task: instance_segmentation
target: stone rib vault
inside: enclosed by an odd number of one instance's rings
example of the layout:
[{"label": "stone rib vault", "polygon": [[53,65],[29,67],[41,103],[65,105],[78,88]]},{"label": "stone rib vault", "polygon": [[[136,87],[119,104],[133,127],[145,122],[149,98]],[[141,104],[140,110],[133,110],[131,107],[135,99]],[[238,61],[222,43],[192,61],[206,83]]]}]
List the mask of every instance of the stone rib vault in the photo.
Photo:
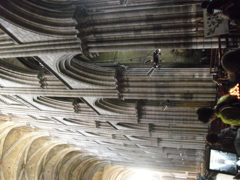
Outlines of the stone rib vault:
[{"label": "stone rib vault", "polygon": [[[215,98],[216,91],[208,68],[198,67],[190,68],[163,67],[150,77],[145,74],[150,68],[136,65],[96,63],[88,59],[98,56],[100,52],[135,50],[153,50],[157,48],[209,49],[217,46],[217,39],[204,39],[202,26],[196,32],[196,21],[202,18],[202,13],[197,1],[188,1],[174,0],[170,1],[146,0],[133,1],[101,0],[78,1],[50,0],[0,0],[0,108],[1,114],[0,139],[1,147],[0,174],[2,180],[32,180],[36,179],[45,180],[73,180],[77,179],[86,180],[102,180],[111,179],[127,180],[134,176],[134,167],[154,170],[158,172],[156,179],[173,179],[178,180],[180,176],[192,180],[202,169],[205,147],[205,136],[208,130],[207,126],[196,121],[196,110],[201,106],[208,106]],[[171,106],[164,110],[167,101],[171,101]]]}]

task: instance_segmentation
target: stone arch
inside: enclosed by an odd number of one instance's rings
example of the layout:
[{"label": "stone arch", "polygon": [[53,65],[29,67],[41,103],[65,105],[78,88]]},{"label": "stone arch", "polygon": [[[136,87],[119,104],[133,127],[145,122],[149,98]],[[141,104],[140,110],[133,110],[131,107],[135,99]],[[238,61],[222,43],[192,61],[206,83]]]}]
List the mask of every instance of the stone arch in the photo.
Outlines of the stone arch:
[{"label": "stone arch", "polygon": [[[77,177],[81,179],[86,177],[90,180],[98,169],[106,165],[107,163],[97,159],[96,157],[87,155],[87,153],[82,152],[80,149],[75,147],[56,140],[57,139],[50,138],[49,134],[50,133],[31,128],[21,123],[4,122],[6,123],[1,123],[0,132],[0,153],[2,154],[0,164],[0,175],[1,179],[6,180],[13,178],[14,179],[31,179],[35,180],[44,178],[51,179],[59,178],[59,172],[64,168],[66,173],[64,179],[69,179],[74,177],[73,174]],[[66,168],[65,166],[67,162],[68,166]],[[61,178],[64,176],[60,176]]]},{"label": "stone arch", "polygon": [[101,86],[107,87],[112,89],[116,89],[116,81],[117,81],[115,77],[116,72],[115,68],[100,67],[92,63],[82,61],[75,58],[75,55],[63,55],[59,60],[57,64],[58,71],[63,74],[76,80],[85,84],[95,86]]},{"label": "stone arch", "polygon": [[[74,9],[62,9],[57,10],[52,7],[46,7],[46,4],[42,4],[32,3],[30,1],[26,1],[22,3],[19,1],[13,0],[10,0],[2,2],[1,7],[1,12],[2,18],[11,23],[17,26],[30,31],[45,35],[59,37],[69,36],[73,36],[73,37],[77,35],[77,31],[75,30],[75,26],[76,26],[75,22],[72,18],[74,11]],[[36,12],[36,8],[38,9]],[[64,5],[61,6],[64,7]]]}]

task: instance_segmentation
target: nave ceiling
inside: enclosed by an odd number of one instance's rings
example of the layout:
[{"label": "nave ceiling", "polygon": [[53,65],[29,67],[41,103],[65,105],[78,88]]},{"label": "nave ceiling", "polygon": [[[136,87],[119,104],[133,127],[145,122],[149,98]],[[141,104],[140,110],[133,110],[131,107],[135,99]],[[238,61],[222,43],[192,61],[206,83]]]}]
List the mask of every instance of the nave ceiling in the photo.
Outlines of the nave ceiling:
[{"label": "nave ceiling", "polygon": [[143,1],[119,1],[113,0],[100,2],[96,0],[86,1],[67,1],[1,0],[0,5],[0,105],[2,125],[0,134],[2,158],[0,171],[2,179],[76,179],[113,179],[126,180],[131,178],[136,170],[126,168],[134,167],[154,170],[163,173],[156,175],[158,179],[173,179],[177,180],[182,177],[192,179],[202,170],[205,150],[205,136],[208,131],[207,125],[202,124],[196,120],[196,109],[201,106],[207,106],[215,101],[216,91],[208,68],[202,66],[190,67],[162,66],[161,70],[156,70],[151,77],[146,75],[150,66],[143,67],[136,64],[108,63],[91,61],[102,52],[152,50],[159,48],[166,49],[182,48],[187,49],[209,49],[217,47],[217,38],[204,39],[202,26],[196,31],[196,21],[203,16],[198,5],[199,1],[184,1],[178,0],[165,2],[155,0]]}]

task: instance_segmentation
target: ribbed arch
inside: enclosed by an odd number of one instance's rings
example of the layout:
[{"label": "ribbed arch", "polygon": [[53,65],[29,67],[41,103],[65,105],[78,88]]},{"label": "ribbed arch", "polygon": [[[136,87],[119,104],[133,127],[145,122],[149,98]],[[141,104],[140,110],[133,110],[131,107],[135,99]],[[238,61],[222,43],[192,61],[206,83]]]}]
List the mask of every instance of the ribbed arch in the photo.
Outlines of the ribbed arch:
[{"label": "ribbed arch", "polygon": [[[5,59],[0,61],[0,79],[9,81],[11,81],[12,82],[5,85],[12,87],[15,86],[19,87],[20,86],[26,87],[27,86],[39,88],[39,87],[44,88],[65,88],[64,84],[58,79],[50,73],[42,66],[35,60],[32,58],[16,58],[12,59],[9,59],[11,60]],[[15,61],[12,64],[11,61]]]},{"label": "ribbed arch", "polygon": [[[215,91],[211,82],[212,76],[209,72],[209,68],[162,68],[159,70],[155,70],[151,77],[147,76],[148,68],[123,68],[120,64],[119,68],[111,69],[94,65],[91,63],[80,61],[73,57],[73,55],[68,56],[63,56],[59,62],[59,71],[67,76],[75,79],[89,86],[101,86],[101,88],[106,87],[113,89],[117,89],[119,98],[122,99],[133,99],[166,100],[168,99],[180,101],[206,101],[211,98],[215,97]],[[107,107],[107,103],[106,101],[100,105]]]},{"label": "ribbed arch", "polygon": [[[48,152],[48,148],[52,146],[53,144],[56,145],[56,144],[49,141],[48,140],[50,139],[44,138],[38,138],[40,139],[36,139],[31,145],[27,154],[26,155],[27,159],[26,160],[26,164],[28,165],[26,169],[26,173],[28,174],[29,179],[33,179],[34,180],[38,179],[39,176],[41,172],[41,171],[37,169],[39,168],[40,170],[41,166],[37,166],[39,161],[40,160],[41,162],[42,158],[42,153],[44,150],[46,154]],[[42,144],[43,145],[36,148],[36,144],[40,142],[45,142]],[[37,162],[36,159],[37,158],[39,159]]]},{"label": "ribbed arch", "polygon": [[78,168],[80,171],[79,170],[78,175],[76,179],[76,180],[80,179],[82,177],[86,176],[86,173],[89,168],[96,162],[96,159],[94,158],[90,158],[88,159],[87,159],[81,162],[81,163],[78,167]]},{"label": "ribbed arch", "polygon": [[[28,140],[22,148],[18,155],[17,159],[19,159],[19,162],[16,162],[15,165],[16,172],[14,174],[13,172],[13,177],[15,176],[16,179],[23,179],[23,177],[24,175],[26,179],[29,179],[27,170],[26,166],[29,166],[28,161],[28,156],[29,150],[33,141],[37,140],[36,139],[48,136],[48,133],[44,132],[46,133],[38,134],[37,134],[32,137]],[[30,166],[29,169],[31,169],[34,167]]]},{"label": "ribbed arch", "polygon": [[[3,2],[0,7],[2,17],[6,20],[16,25],[25,29],[47,35],[54,36],[76,36],[77,32],[74,28],[76,24],[74,22],[71,18],[75,9],[68,11],[60,10],[54,10],[54,6],[50,9],[32,3],[28,1],[23,1],[25,2],[13,0],[9,0]],[[46,17],[46,15],[52,17],[52,18]]]},{"label": "ribbed arch", "polygon": [[83,179],[90,180],[92,180],[94,176],[94,175],[98,170],[107,165],[109,165],[109,162],[104,162],[96,160],[94,160],[96,161],[92,163],[90,167],[87,168],[85,174],[84,173]]},{"label": "ribbed arch", "polygon": [[[66,148],[61,150],[54,154],[54,155],[45,165],[44,177],[48,179],[56,179],[60,176],[59,175],[60,172],[59,172],[57,167],[60,166],[61,162],[66,155],[71,152],[73,152],[79,150],[79,149],[73,147],[71,148]],[[50,172],[52,173],[49,173]]]},{"label": "ribbed arch", "polygon": [[[15,13],[23,18],[31,20],[31,21],[41,23],[41,24],[49,26],[49,25],[62,27],[61,26],[63,25],[68,26],[73,26],[75,25],[74,21],[71,17],[71,13],[72,14],[74,10],[73,6],[71,10],[63,9],[58,10],[57,7],[54,8],[56,9],[47,8],[41,5],[37,5],[37,3],[40,1],[35,1],[35,3],[34,4],[29,1],[25,1],[24,7],[22,4],[21,1],[12,0],[8,0],[9,4],[8,4]],[[33,15],[32,11],[33,9],[39,9]],[[61,18],[61,21],[58,20]],[[55,18],[58,17],[59,19]],[[54,5],[57,6],[56,4]]]},{"label": "ribbed arch", "polygon": [[52,108],[55,110],[62,111],[68,111],[78,113],[95,113],[87,104],[83,103],[80,99],[76,98],[63,97],[59,98],[55,97],[37,96],[39,97],[33,98],[33,101],[39,104],[47,107]]},{"label": "ribbed arch", "polygon": [[90,162],[88,163],[90,163],[95,160],[94,159],[92,156],[82,156],[82,157],[78,159],[72,167],[71,170],[71,175],[70,180],[78,180],[80,176],[84,174],[84,171],[82,169],[83,166],[87,164],[86,163]]},{"label": "ribbed arch", "polygon": [[55,109],[67,111],[73,111],[73,101],[71,102],[68,101],[68,98],[66,98],[66,101],[62,100],[62,101],[54,99],[55,98],[40,96],[38,97],[33,99],[33,101],[37,102],[39,104],[50,107]]},{"label": "ribbed arch", "polygon": [[95,101],[95,105],[100,108],[108,111],[120,114],[123,114],[136,115],[137,117],[136,102],[135,103],[133,102],[123,101],[116,99],[110,99],[104,98],[106,99],[101,98],[103,99],[98,99]]},{"label": "ribbed arch", "polygon": [[31,57],[25,57],[27,58],[19,57],[21,58],[17,58],[20,62],[30,69],[39,70],[43,69],[43,67],[35,58]]},{"label": "ribbed arch", "polygon": [[0,149],[0,155],[1,159],[2,159],[5,152],[4,151],[4,147],[6,138],[9,132],[12,131],[13,127],[16,128],[14,127],[19,127],[17,126],[13,126],[13,124],[10,124],[9,126],[9,123],[7,127],[2,126],[4,127],[4,131],[1,132],[1,137],[0,135],[1,140]]},{"label": "ribbed arch", "polygon": [[[23,162],[23,156],[18,157],[19,153],[19,151],[21,151],[24,145],[28,140],[28,139],[32,137],[37,134],[32,134],[33,130],[30,128],[22,126],[20,127],[13,126],[11,130],[12,131],[9,131],[4,140],[3,151],[2,157],[1,159],[6,163],[3,163],[2,167],[3,174],[6,179],[10,179],[9,177],[13,176],[15,180],[17,176],[18,163],[22,164],[21,163],[22,160]],[[15,138],[19,136],[20,134],[20,138],[18,139]],[[23,132],[19,132],[19,130],[21,131]],[[14,159],[13,157],[14,155]]]},{"label": "ribbed arch", "polygon": [[70,176],[70,172],[72,165],[73,164],[80,158],[85,155],[81,154],[77,153],[77,154],[68,159],[69,160],[65,162],[59,169],[59,180],[65,180]]},{"label": "ribbed arch", "polygon": [[[50,11],[59,12],[63,10],[63,11],[68,12],[70,12],[74,10],[73,3],[72,5],[73,1],[70,3],[69,1],[65,1],[59,0],[61,1],[53,0],[49,0],[51,1],[45,0],[41,0],[37,1],[33,0],[28,0],[30,4],[32,4],[33,7],[34,5],[40,7],[45,8],[43,9],[48,9]],[[62,16],[69,16],[69,14],[67,13],[65,14],[60,15]],[[77,3],[79,2],[75,0]]]},{"label": "ribbed arch", "polygon": [[45,132],[37,130],[20,123],[9,123],[5,121],[3,124],[1,121],[1,127],[0,136],[1,146],[0,151],[2,154],[0,167],[1,177],[2,180],[15,179],[21,180],[23,179],[27,180],[28,179],[34,180],[43,179],[55,179],[60,177],[60,171],[64,169],[69,173],[64,174],[65,178],[70,180],[73,176],[71,169],[76,168],[77,166],[77,171],[74,172],[76,177],[79,179],[91,180],[96,171],[108,163],[98,160],[96,157],[87,155],[87,154],[82,152],[79,148],[63,143],[55,139],[49,137],[49,134],[46,130]]},{"label": "ribbed arch", "polygon": [[84,62],[73,57],[75,56],[71,55],[67,55],[62,57],[61,57],[59,61],[58,68],[61,73],[70,77],[83,83],[89,84],[90,85],[103,86],[114,89],[116,88],[116,81],[115,76],[116,70],[114,69],[103,67],[98,66],[91,63]]},{"label": "ribbed arch", "polygon": [[39,149],[42,151],[38,151],[38,154],[41,156],[36,158],[37,154],[34,154],[35,157],[32,157],[37,159],[33,162],[37,164],[36,165],[34,173],[32,176],[33,177],[37,180],[37,179],[41,179],[42,178],[44,174],[45,164],[46,164],[45,161],[46,157],[51,150],[55,147],[58,146],[63,145],[63,143],[59,142],[53,142],[49,144],[46,147],[42,148]]},{"label": "ribbed arch", "polygon": [[0,61],[0,78],[15,82],[17,83],[24,84],[39,86],[38,80],[37,79],[37,75],[38,71],[34,70],[26,69],[28,68],[23,68],[16,66],[13,65],[5,62],[4,61]]}]

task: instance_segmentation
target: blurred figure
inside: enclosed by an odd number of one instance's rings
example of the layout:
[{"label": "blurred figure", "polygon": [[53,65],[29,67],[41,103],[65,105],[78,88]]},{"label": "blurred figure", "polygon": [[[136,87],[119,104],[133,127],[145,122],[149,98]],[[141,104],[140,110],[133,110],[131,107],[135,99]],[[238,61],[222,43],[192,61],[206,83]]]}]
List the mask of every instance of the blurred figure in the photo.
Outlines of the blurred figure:
[{"label": "blurred figure", "polygon": [[240,49],[236,49],[238,50],[229,51],[224,54],[221,60],[221,65],[223,69],[224,70],[225,70],[228,76],[228,80],[221,81],[217,80],[213,80],[213,82],[217,83],[218,85],[223,86],[228,89],[232,88],[233,87],[237,84],[240,83]]},{"label": "blurred figure", "polygon": [[232,51],[228,51],[228,52],[224,54],[221,60],[221,64],[223,68],[227,73],[228,75],[228,79],[233,82],[240,82],[240,49],[239,49]]},{"label": "blurred figure", "polygon": [[211,145],[220,145],[223,149],[228,150],[236,151],[235,150],[234,142],[237,135],[237,133],[236,129],[228,128],[224,128],[226,129],[221,130],[220,134],[213,133],[209,133],[206,137],[206,142]]},{"label": "blurred figure", "polygon": [[223,95],[218,101],[215,107],[214,108],[204,107],[198,109],[197,112],[198,118],[201,122],[206,123],[213,121],[218,118],[222,118],[220,119],[226,124],[234,125],[239,126],[240,124],[240,100],[236,97],[238,96],[227,95]]},{"label": "blurred figure", "polygon": [[162,62],[161,55],[161,49],[153,51],[153,60],[147,60],[143,63],[146,64],[154,62],[153,63],[153,67],[151,68],[150,69],[147,73],[147,75],[151,77],[156,68],[160,69],[161,67],[161,60]]}]

